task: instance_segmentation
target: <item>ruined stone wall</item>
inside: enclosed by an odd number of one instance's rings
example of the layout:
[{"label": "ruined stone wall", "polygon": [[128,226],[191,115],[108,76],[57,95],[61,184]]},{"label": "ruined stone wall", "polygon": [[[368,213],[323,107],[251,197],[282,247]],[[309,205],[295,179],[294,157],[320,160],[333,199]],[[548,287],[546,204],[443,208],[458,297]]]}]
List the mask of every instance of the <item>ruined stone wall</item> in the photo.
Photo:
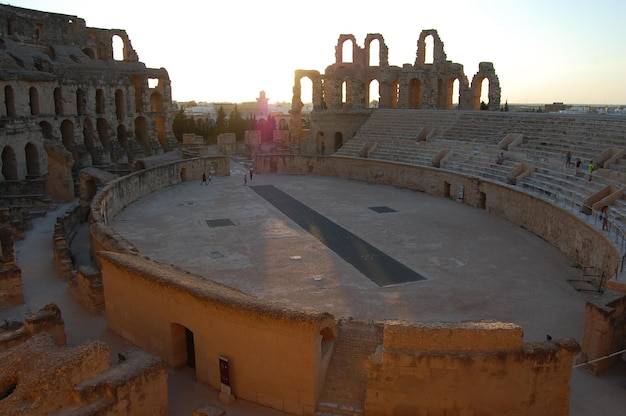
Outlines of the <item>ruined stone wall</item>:
[{"label": "ruined stone wall", "polygon": [[384,329],[382,351],[372,356],[369,363],[365,412],[368,416],[386,416],[415,414],[432,415],[544,415],[565,416],[569,414],[569,383],[572,361],[580,349],[574,340],[538,343],[522,343],[523,331],[517,325],[497,323],[457,323],[414,327],[406,324],[387,324]]},{"label": "ruined stone wall", "polygon": [[[415,61],[398,66],[389,65],[388,58],[389,50],[381,34],[368,34],[362,47],[358,45],[354,36],[349,34],[340,34],[335,50],[335,62],[327,67],[324,73],[308,70],[296,70],[295,74],[290,121],[291,136],[300,138],[303,133],[301,118],[303,104],[301,98],[302,93],[301,82],[302,78],[309,78],[312,83],[313,115],[319,112],[330,111],[337,112],[369,109],[373,101],[378,101],[377,108],[394,108],[451,110],[455,108],[462,110],[480,110],[480,100],[483,81],[489,80],[488,103],[489,110],[500,111],[501,87],[492,62],[481,62],[470,84],[462,65],[448,60],[441,39],[435,29],[422,30],[418,41]],[[433,45],[432,56],[426,57],[426,42],[429,38]],[[352,50],[352,56],[344,56],[343,49],[345,44],[349,44]],[[324,130],[319,128],[313,117],[310,130],[314,133]],[[373,80],[378,82],[378,92],[370,92]],[[318,136],[308,138],[315,143],[319,141]],[[454,91],[455,81],[458,81],[458,91]],[[309,154],[311,145],[303,150]]]},{"label": "ruined stone wall", "polygon": [[39,334],[21,346],[0,353],[0,398],[0,414],[19,416],[41,416],[53,414],[73,414],[139,416],[167,415],[168,407],[167,371],[163,362],[156,357],[140,350],[131,350],[119,354],[121,361],[113,368],[109,362],[109,350],[102,342],[94,342],[71,348],[60,346],[47,334]]},{"label": "ruined stone wall", "polygon": [[624,318],[626,314],[626,294],[615,291],[614,299],[605,303],[594,301],[587,302],[585,309],[584,329],[581,355],[578,363],[588,362],[604,357],[608,358],[588,364],[586,368],[596,374],[602,373],[620,359],[621,354],[609,356],[626,348],[626,322]]},{"label": "ruined stone wall", "polygon": [[[61,184],[48,187],[51,195],[66,201],[66,178],[53,167],[49,167],[46,152],[53,147],[44,148],[43,144],[46,139],[56,142],[71,154],[70,168],[76,170],[82,167],[95,165],[106,166],[131,163],[138,157],[163,153],[176,147],[177,143],[171,130],[171,84],[166,69],[150,69],[140,62],[125,31],[118,29],[99,29],[86,27],[85,21],[74,16],[42,12],[0,4],[0,100],[6,105],[0,106],[0,148],[15,153],[14,170],[3,179],[20,179],[50,175],[47,180]],[[119,37],[124,45],[119,58],[113,55],[113,37]],[[148,83],[152,80],[157,81],[155,87]]]},{"label": "ruined stone wall", "polygon": [[0,352],[7,350],[24,343],[38,334],[45,332],[52,337],[57,345],[66,345],[66,339],[64,322],[61,316],[60,310],[56,304],[49,304],[36,312],[32,313],[25,317],[24,322],[10,321],[5,320],[0,327]]},{"label": "ruined stone wall", "polygon": [[135,344],[162,357],[172,366],[188,363],[186,330],[193,332],[195,369],[198,380],[220,389],[219,357],[224,355],[230,362],[230,385],[232,394],[243,399],[298,415],[312,415],[320,392],[323,364],[327,360],[322,351],[323,340],[322,331],[328,327],[333,332],[334,320],[329,314],[293,311],[261,301],[245,294],[168,266],[160,265],[137,256],[100,252],[99,257],[104,282],[107,320],[109,327]]}]

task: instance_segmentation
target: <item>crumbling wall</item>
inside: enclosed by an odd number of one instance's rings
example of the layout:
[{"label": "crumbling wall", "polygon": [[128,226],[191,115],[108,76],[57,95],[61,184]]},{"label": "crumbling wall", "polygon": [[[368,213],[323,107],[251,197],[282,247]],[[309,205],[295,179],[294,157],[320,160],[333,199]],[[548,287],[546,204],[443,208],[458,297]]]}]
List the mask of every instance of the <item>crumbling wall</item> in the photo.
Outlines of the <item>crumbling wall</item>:
[{"label": "crumbling wall", "polygon": [[0,352],[4,351],[24,343],[38,334],[44,332],[48,333],[55,341],[59,345],[66,345],[65,327],[60,310],[56,304],[48,304],[37,312],[28,315],[23,323],[14,321],[5,320],[0,329]]},{"label": "crumbling wall", "polygon": [[469,322],[449,324],[415,325],[389,322],[384,329],[382,350],[371,357],[369,365],[365,409],[366,415],[433,414],[455,414],[495,416],[511,415],[548,414],[556,416],[569,414],[569,382],[572,361],[580,348],[574,340],[538,343],[522,343],[522,329],[516,325],[493,322]]},{"label": "crumbling wall", "polygon": [[0,228],[0,303],[0,307],[18,304],[23,302],[23,287],[21,270],[16,261],[14,248],[13,231],[7,225]]},{"label": "crumbling wall", "polygon": [[595,374],[600,374],[619,360],[622,354],[614,354],[626,348],[626,294],[619,292],[612,292],[614,295],[612,300],[608,302],[588,301],[585,307],[584,329],[581,354],[578,360],[579,364],[591,362],[584,367]]},{"label": "crumbling wall", "polygon": [[109,348],[104,344],[97,341],[71,348],[59,346],[50,335],[41,333],[22,345],[0,353],[0,413],[5,415],[22,416],[41,416],[66,411],[70,414],[140,416],[167,415],[168,392],[167,387],[167,371],[164,363],[156,357],[139,350],[132,350],[120,354],[120,363],[112,368],[109,362]]}]

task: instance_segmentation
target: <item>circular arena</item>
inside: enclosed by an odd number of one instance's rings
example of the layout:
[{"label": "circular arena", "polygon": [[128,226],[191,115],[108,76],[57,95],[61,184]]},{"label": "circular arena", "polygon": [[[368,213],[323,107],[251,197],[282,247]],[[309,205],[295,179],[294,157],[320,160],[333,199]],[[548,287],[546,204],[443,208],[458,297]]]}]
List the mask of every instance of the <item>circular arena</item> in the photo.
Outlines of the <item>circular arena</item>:
[{"label": "circular arena", "polygon": [[[216,160],[191,159],[140,171],[116,181],[99,192],[92,205],[91,245],[102,268],[108,325],[134,344],[163,357],[171,366],[194,366],[197,379],[221,390],[225,400],[237,397],[293,414],[356,412],[386,415],[385,409],[404,409],[448,406],[427,398],[450,396],[454,407],[501,413],[512,406],[539,413],[557,408],[556,414],[583,414],[589,394],[607,387],[604,381],[572,368],[583,338],[586,302],[606,300],[601,290],[580,290],[584,272],[579,261],[598,252],[580,252],[580,245],[601,247],[603,257],[620,255],[595,227],[576,214],[509,186],[478,181],[467,176],[377,161],[358,161],[340,157],[314,158],[283,156],[276,173],[269,173],[272,162],[257,157],[255,177],[244,182],[245,166],[232,162],[227,176],[215,176],[209,185],[201,185],[201,177]],[[416,280],[382,282],[348,261],[346,254],[329,248],[337,235],[344,245],[360,247],[353,239],[360,238],[417,274]],[[279,210],[275,196],[261,195],[262,188],[280,191],[339,228],[324,235],[318,222],[303,228],[293,204]],[[465,198],[450,198],[433,191],[433,182],[464,183]],[[475,398],[476,389],[510,395],[510,401],[496,405]],[[223,358],[232,363],[226,385],[219,364]],[[479,187],[487,196],[471,200],[473,186]],[[519,393],[530,378],[536,387],[535,391]],[[557,238],[548,222],[561,224]],[[449,385],[451,374],[461,380]],[[356,257],[372,258],[371,251]],[[542,396],[533,402],[528,395]]]}]

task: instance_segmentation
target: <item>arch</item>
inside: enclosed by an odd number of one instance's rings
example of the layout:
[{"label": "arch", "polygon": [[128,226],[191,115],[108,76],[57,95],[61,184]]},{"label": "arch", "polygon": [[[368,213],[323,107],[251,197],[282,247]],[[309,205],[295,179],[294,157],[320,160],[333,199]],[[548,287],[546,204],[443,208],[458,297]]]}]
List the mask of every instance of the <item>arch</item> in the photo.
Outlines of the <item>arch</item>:
[{"label": "arch", "polygon": [[367,44],[367,48],[368,52],[367,54],[368,60],[368,66],[380,66],[380,49],[381,47],[379,39],[373,39]]},{"label": "arch", "polygon": [[10,146],[4,146],[1,157],[2,159],[2,174],[5,180],[18,180],[18,173],[17,168],[18,166],[16,156],[14,149]]},{"label": "arch", "polygon": [[116,34],[112,36],[111,41],[113,60],[120,61],[124,60],[125,45],[123,40],[121,36]]},{"label": "arch", "polygon": [[339,132],[335,132],[334,139],[334,150],[335,152],[340,149],[343,145],[343,133]]},{"label": "arch", "polygon": [[84,90],[80,89],[79,87],[76,91],[76,98],[77,114],[80,115],[84,115],[86,112],[86,98]]},{"label": "arch", "polygon": [[335,342],[336,337],[334,332],[332,328],[328,327],[325,327],[320,330],[321,341],[320,344],[320,362],[323,362],[328,355],[328,354],[332,352]]},{"label": "arch", "polygon": [[[356,49],[356,38],[352,35],[348,35],[344,34],[339,36],[338,42],[336,48],[336,63],[353,63]],[[349,41],[349,43],[345,43]]]},{"label": "arch", "polygon": [[424,46],[425,50],[424,59],[424,64],[433,64],[434,62],[434,38],[432,34],[428,34],[424,39]]},{"label": "arch", "polygon": [[117,128],[117,132],[116,134],[117,140],[124,151],[126,155],[127,159],[129,163],[134,159],[134,154],[129,144],[127,136],[127,132],[126,128],[123,124],[119,124]]},{"label": "arch", "polygon": [[115,94],[115,100],[116,116],[118,121],[120,121],[124,120],[126,114],[125,109],[125,105],[124,94],[122,90],[120,89],[116,89]]},{"label": "arch", "polygon": [[384,41],[383,35],[377,33],[375,34],[369,34],[366,36],[365,43],[364,47],[366,52],[367,66],[374,66],[385,67],[389,65],[388,60],[388,48]]},{"label": "arch", "polygon": [[161,116],[157,116],[155,121],[156,121],[157,138],[162,147],[165,152],[169,152],[169,146],[167,141],[166,136],[165,117]]},{"label": "arch", "polygon": [[[423,30],[420,34],[417,44],[417,50],[415,66],[420,67],[428,64],[441,63],[446,63],[447,57],[444,51],[444,45],[435,29],[431,29],[429,30]],[[427,37],[429,44],[427,47]]]},{"label": "arch", "polygon": [[341,105],[345,108],[347,106],[348,100],[348,88],[347,81],[342,81],[341,84],[340,101]]},{"label": "arch", "polygon": [[30,87],[29,91],[30,107],[30,114],[33,115],[38,115],[40,112],[39,103],[38,92],[37,88],[33,87]]},{"label": "arch", "polygon": [[486,78],[488,80],[487,99],[488,109],[492,111],[499,111],[500,109],[501,90],[498,78],[492,63],[490,62],[481,62],[479,65],[479,71],[474,76],[471,83],[472,101],[471,106],[473,110],[480,110],[481,94],[482,94],[483,82]]},{"label": "arch", "polygon": [[415,78],[411,78],[409,82],[409,108],[414,109],[422,109],[422,99],[423,91],[422,80]]},{"label": "arch", "polygon": [[317,132],[316,137],[316,153],[321,155],[324,156],[326,152],[326,148],[325,141],[324,133],[320,131],[321,132]]},{"label": "arch", "polygon": [[86,55],[91,59],[95,59],[96,57],[95,51],[91,48],[84,48],[83,51],[84,54]]},{"label": "arch", "polygon": [[47,121],[40,121],[39,125],[41,129],[42,136],[46,139],[53,140],[53,133],[52,135],[53,129],[51,124]]},{"label": "arch", "polygon": [[[452,109],[457,108],[461,102],[460,91],[461,81],[457,78],[450,78],[449,83],[448,90],[447,109]],[[456,97],[456,102],[455,100]]]},{"label": "arch", "polygon": [[104,149],[111,150],[109,127],[107,120],[104,118],[98,118],[96,122],[96,126],[98,138]]},{"label": "arch", "polygon": [[97,155],[94,134],[93,124],[90,118],[85,118],[83,122],[83,142],[87,151],[91,158],[92,164],[96,164],[98,160]]},{"label": "arch", "polygon": [[157,92],[155,92],[150,95],[150,103],[151,111],[154,112],[163,112],[163,98],[161,94]]},{"label": "arch", "polygon": [[135,97],[134,95],[135,101],[135,112],[143,112],[143,90],[144,80],[137,76],[132,76],[131,81],[134,87]]},{"label": "arch", "polygon": [[103,114],[105,111],[105,98],[104,91],[101,89],[97,89],[95,98],[96,104],[96,113],[99,114]]},{"label": "arch", "polygon": [[[380,95],[380,82],[376,79],[372,79],[369,83],[368,87],[366,90],[366,104],[367,108],[377,108],[379,105],[381,99]],[[374,104],[374,100],[376,103]]]},{"label": "arch", "polygon": [[392,91],[391,98],[391,108],[398,108],[399,97],[400,91],[399,85],[399,81],[400,80],[396,79],[392,82],[392,86],[391,93]]},{"label": "arch", "polygon": [[7,117],[14,117],[16,116],[15,107],[15,100],[13,88],[9,85],[8,85],[4,87],[5,105],[6,113]]},{"label": "arch", "polygon": [[25,147],[25,153],[27,177],[40,177],[40,168],[38,152],[37,147],[33,144],[29,142]]},{"label": "arch", "polygon": [[134,122],[135,132],[135,137],[137,141],[145,151],[147,155],[152,155],[151,149],[149,143],[149,138],[148,133],[147,122],[146,118],[142,117],[137,117]]},{"label": "arch", "polygon": [[182,325],[175,323],[170,323],[171,345],[171,361],[174,366],[186,365],[192,368],[195,368],[195,346],[193,332],[188,328]]},{"label": "arch", "polygon": [[64,146],[72,155],[74,159],[74,168],[77,169],[80,167],[80,160],[78,150],[76,144],[74,140],[74,125],[72,121],[65,119],[61,124],[61,130],[62,142]]},{"label": "arch", "polygon": [[64,106],[63,99],[62,90],[59,86],[54,89],[53,95],[54,99],[54,105],[55,115],[62,115],[64,110]]}]

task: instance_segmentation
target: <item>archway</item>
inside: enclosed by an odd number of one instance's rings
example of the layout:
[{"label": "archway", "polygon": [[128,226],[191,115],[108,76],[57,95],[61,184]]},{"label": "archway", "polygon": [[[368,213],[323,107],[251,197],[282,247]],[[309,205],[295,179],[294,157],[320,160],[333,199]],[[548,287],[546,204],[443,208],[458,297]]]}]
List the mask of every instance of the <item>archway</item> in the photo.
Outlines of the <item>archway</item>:
[{"label": "archway", "polygon": [[2,174],[5,180],[18,180],[17,161],[15,152],[11,146],[5,146],[2,152]]},{"label": "archway", "polygon": [[174,367],[177,367],[182,365],[186,365],[192,368],[196,367],[195,347],[194,334],[190,329],[182,325],[174,323],[170,323],[171,337],[171,343],[172,347],[171,354],[171,360]]},{"label": "archway", "polygon": [[166,138],[165,129],[165,118],[162,116],[158,116],[157,118],[156,116],[156,121],[157,137],[160,144],[164,151],[167,152],[169,151],[169,146]]},{"label": "archway", "polygon": [[340,149],[342,147],[343,143],[343,134],[340,132],[336,132],[334,136],[334,151],[336,151]]},{"label": "archway", "polygon": [[39,162],[38,151],[35,145],[30,142],[26,144],[25,149],[26,166],[27,174],[27,178],[40,177],[40,166]]},{"label": "archway", "polygon": [[15,105],[14,92],[12,87],[8,85],[4,87],[4,89],[6,114],[8,118],[9,117],[15,117]]},{"label": "archway", "polygon": [[163,98],[161,94],[156,92],[150,95],[150,101],[151,111],[154,112],[163,112]]},{"label": "archway", "polygon": [[411,78],[409,85],[409,108],[414,109],[422,109],[422,81],[416,78]]},{"label": "archway", "polygon": [[91,164],[98,164],[98,160],[95,142],[94,141],[94,135],[93,124],[90,118],[85,118],[83,125],[83,141],[86,149],[91,158]]},{"label": "archway", "polygon": [[74,161],[73,169],[77,169],[81,167],[80,159],[78,151],[76,144],[74,140],[74,125],[72,121],[68,120],[64,120],[61,124],[61,130],[62,142],[65,148],[73,155]]},{"label": "archway", "polygon": [[152,155],[149,143],[148,131],[147,126],[147,120],[143,117],[139,117],[135,119],[135,137],[137,141],[145,151],[147,155]]},{"label": "archway", "polygon": [[29,88],[30,107],[31,111],[31,115],[38,115],[40,111],[39,106],[38,90],[34,87]]},{"label": "archway", "polygon": [[115,92],[115,98],[116,116],[118,121],[120,121],[124,120],[125,116],[125,105],[124,94],[122,90],[118,88]]}]

